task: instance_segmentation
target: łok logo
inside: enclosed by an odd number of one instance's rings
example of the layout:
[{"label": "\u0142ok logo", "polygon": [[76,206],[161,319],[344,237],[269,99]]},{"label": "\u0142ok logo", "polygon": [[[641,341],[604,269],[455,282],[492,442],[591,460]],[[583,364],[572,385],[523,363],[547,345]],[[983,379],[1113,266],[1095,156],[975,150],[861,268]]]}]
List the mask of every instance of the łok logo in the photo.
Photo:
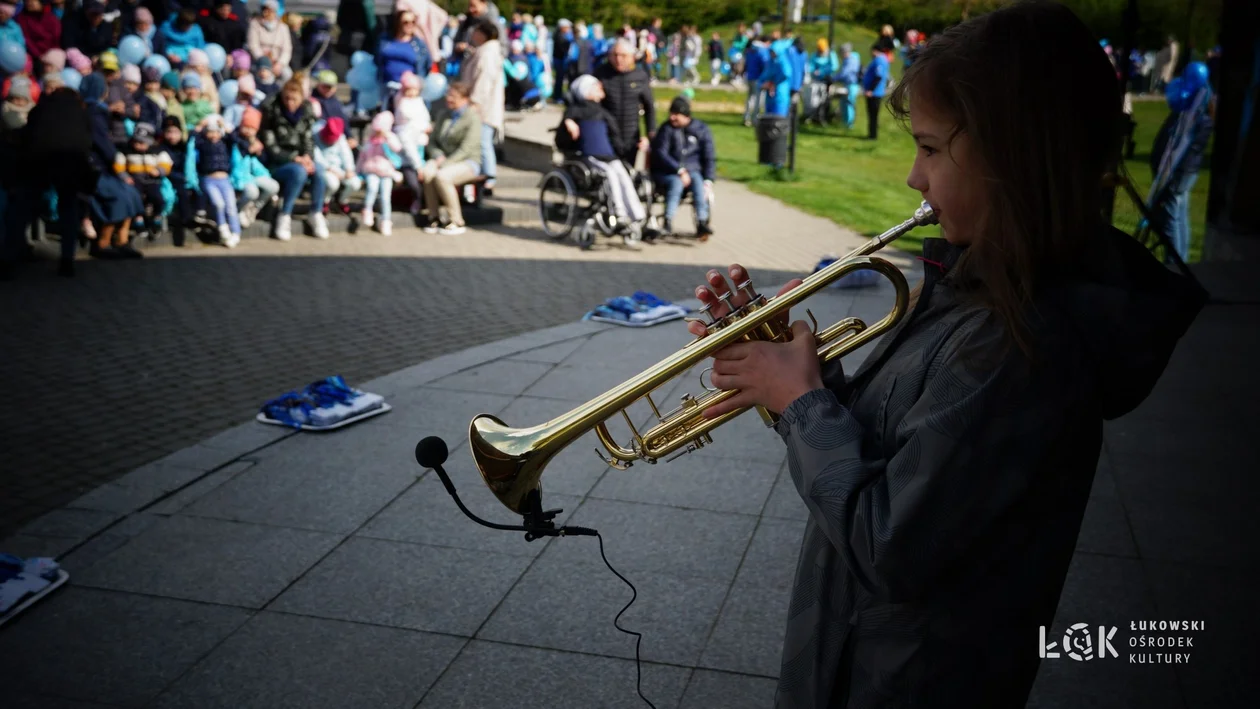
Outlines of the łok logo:
[{"label": "\u0142ok logo", "polygon": [[[1076,623],[1068,628],[1062,639],[1062,650],[1071,658],[1078,661],[1087,661],[1097,658],[1106,658],[1108,653],[1113,657],[1119,657],[1111,641],[1117,631],[1117,627],[1098,626],[1097,648],[1088,625],[1084,623]],[[1039,654],[1041,658],[1055,659],[1060,657],[1061,653],[1053,650],[1060,644],[1055,642],[1046,643],[1046,627],[1040,626]]]}]

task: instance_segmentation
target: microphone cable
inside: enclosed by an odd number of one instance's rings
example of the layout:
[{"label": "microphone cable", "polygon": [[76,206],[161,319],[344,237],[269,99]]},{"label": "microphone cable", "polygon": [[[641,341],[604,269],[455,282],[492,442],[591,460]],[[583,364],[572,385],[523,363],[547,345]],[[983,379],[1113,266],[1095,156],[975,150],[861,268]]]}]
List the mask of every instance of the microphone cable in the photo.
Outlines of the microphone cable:
[{"label": "microphone cable", "polygon": [[626,629],[620,626],[619,621],[621,617],[631,606],[637,598],[637,590],[634,585],[613,567],[606,556],[602,535],[596,530],[595,535],[598,541],[602,559],[610,571],[625,583],[632,590],[632,598],[615,617],[613,623],[615,628],[621,632],[636,637],[636,690],[640,698],[652,709],[656,709],[655,705],[642,693],[641,684],[642,676],[640,650],[642,634],[638,632]]}]

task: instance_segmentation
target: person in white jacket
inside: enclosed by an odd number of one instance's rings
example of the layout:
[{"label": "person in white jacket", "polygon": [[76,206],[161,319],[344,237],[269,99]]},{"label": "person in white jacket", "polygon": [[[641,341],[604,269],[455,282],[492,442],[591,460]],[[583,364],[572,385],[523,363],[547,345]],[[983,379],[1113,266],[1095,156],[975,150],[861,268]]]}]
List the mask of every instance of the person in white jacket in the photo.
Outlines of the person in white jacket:
[{"label": "person in white jacket", "polygon": [[250,22],[247,37],[247,48],[254,59],[264,56],[268,57],[283,82],[292,75],[290,64],[292,56],[292,41],[289,28],[278,17],[279,3],[275,0],[264,0],[260,15]]},{"label": "person in white jacket", "polygon": [[317,168],[322,169],[326,186],[325,195],[325,204],[334,203],[342,213],[349,214],[348,198],[351,193],[356,192],[363,187],[363,180],[356,172],[356,164],[354,155],[345,136],[345,122],[339,117],[330,117],[316,135],[314,156]]},{"label": "person in white jacket", "polygon": [[461,71],[461,79],[472,86],[470,99],[477,108],[482,120],[482,165],[481,172],[485,177],[484,189],[491,190],[494,186],[496,174],[496,159],[494,147],[503,130],[505,109],[505,94],[502,45],[499,41],[499,28],[494,22],[483,17],[472,27],[471,40],[476,49],[471,58],[466,61]]},{"label": "person in white jacket", "polygon": [[428,144],[431,117],[421,93],[422,87],[421,78],[410,71],[403,73],[401,79],[402,89],[395,98],[393,109],[395,117],[394,131],[399,137],[402,148],[402,155],[405,165],[419,171],[423,166],[421,149]]}]

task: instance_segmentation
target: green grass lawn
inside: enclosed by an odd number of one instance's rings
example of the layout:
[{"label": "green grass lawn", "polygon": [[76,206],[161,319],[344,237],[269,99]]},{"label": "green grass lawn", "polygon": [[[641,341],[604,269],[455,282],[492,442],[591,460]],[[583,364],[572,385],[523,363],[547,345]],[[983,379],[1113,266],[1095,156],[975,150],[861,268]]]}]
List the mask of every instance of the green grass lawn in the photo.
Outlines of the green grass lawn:
[{"label": "green grass lawn", "polygon": [[[852,132],[836,126],[803,125],[798,133],[795,175],[788,179],[757,163],[757,146],[753,131],[743,126],[740,113],[745,93],[696,87],[694,101],[698,106],[716,110],[696,112],[713,130],[719,157],[719,175],[757,191],[867,235],[875,235],[909,217],[920,202],[919,195],[904,184],[915,154],[913,140],[886,113],[881,117],[879,141],[866,142],[865,102],[859,102],[857,121]],[[1139,194],[1144,198],[1153,178],[1148,164],[1151,145],[1169,109],[1164,101],[1134,101],[1136,152],[1125,164]],[[1192,232],[1191,262],[1199,258],[1206,218],[1209,153],[1191,195]],[[875,31],[839,22],[835,27],[835,43],[851,42],[865,56],[876,35]],[[1114,213],[1115,226],[1130,233],[1136,229],[1140,212],[1123,191],[1117,191]],[[659,120],[664,120],[669,101],[684,90],[682,86],[658,85],[655,89]],[[918,253],[922,237],[939,235],[938,228],[918,229],[896,242],[900,249]],[[795,26],[810,51],[818,38],[827,36],[826,22]],[[732,24],[706,29],[701,36],[706,37],[716,29],[727,47],[736,25]],[[893,77],[901,76],[904,69],[899,57],[893,66]],[[707,61],[701,73],[708,79]]]},{"label": "green grass lawn", "polygon": [[[803,125],[798,133],[795,176],[785,177],[757,163],[757,146],[752,129],[744,128],[739,110],[744,94],[709,90],[696,90],[696,103],[724,104],[723,111],[696,113],[712,127],[719,157],[719,175],[744,184],[752,189],[872,237],[909,217],[920,202],[919,195],[904,184],[914,157],[914,142],[887,113],[881,117],[879,141],[866,141],[865,102],[859,104],[857,121],[852,132],[840,126]],[[1169,111],[1164,101],[1134,102],[1136,152],[1133,159],[1125,162],[1139,194],[1144,197],[1150,184],[1149,151],[1159,127]],[[1209,177],[1206,157],[1191,199],[1192,234],[1191,261],[1198,260],[1203,237]],[[1117,191],[1113,221],[1118,228],[1133,233],[1139,218],[1138,209],[1122,191]],[[896,243],[900,249],[918,253],[922,237],[938,235],[940,230],[932,227],[916,230]],[[683,89],[665,86],[655,90],[661,121],[671,99]]]}]

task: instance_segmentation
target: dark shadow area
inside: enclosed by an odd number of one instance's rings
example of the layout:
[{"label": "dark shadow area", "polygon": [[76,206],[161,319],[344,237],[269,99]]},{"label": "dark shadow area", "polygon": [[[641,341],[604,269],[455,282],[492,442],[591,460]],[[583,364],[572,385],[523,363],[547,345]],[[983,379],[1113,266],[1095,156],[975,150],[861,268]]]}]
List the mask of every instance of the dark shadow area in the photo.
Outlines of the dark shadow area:
[{"label": "dark shadow area", "polygon": [[[534,260],[320,257],[181,257],[112,262],[80,261],[75,279],[54,278],[54,262],[25,263],[14,281],[0,284],[6,323],[0,334],[0,377],[8,384],[8,403],[0,414],[0,426],[5,432],[5,465],[0,467],[0,539],[32,519],[138,467],[251,419],[265,401],[322,377],[340,373],[353,385],[444,354],[541,328],[576,321],[606,298],[646,290],[668,299],[689,298],[706,271],[700,266]],[[759,283],[779,283],[801,274],[758,271]],[[538,229],[495,230],[538,239]],[[594,248],[626,248],[606,239]],[[648,248],[674,248],[670,242]]]}]

